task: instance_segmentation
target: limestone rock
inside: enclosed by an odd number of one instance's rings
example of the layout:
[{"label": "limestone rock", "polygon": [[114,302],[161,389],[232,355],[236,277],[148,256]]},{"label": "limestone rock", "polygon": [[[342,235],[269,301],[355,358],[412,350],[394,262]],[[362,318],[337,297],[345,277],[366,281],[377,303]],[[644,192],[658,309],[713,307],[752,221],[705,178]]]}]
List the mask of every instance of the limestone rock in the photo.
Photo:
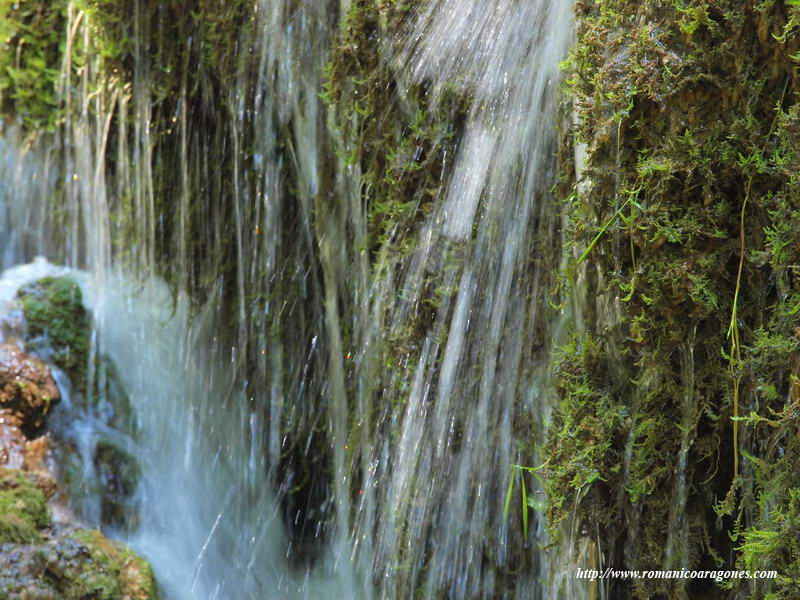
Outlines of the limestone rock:
[{"label": "limestone rock", "polygon": [[19,421],[19,426],[22,431],[29,434],[39,429],[43,426],[52,404],[60,399],[60,394],[48,368],[42,361],[25,353],[13,344],[1,344],[0,349],[0,416],[8,418],[12,417]]}]

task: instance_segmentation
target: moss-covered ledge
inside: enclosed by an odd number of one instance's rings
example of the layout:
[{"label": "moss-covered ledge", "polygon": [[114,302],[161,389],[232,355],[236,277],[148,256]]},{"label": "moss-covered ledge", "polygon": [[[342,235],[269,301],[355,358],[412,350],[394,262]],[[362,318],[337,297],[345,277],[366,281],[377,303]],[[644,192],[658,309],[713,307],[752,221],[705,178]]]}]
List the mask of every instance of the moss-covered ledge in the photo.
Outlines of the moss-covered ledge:
[{"label": "moss-covered ledge", "polygon": [[565,277],[583,300],[584,318],[555,361],[558,395],[546,452],[553,457],[545,470],[552,528],[568,520],[595,537],[608,567],[637,569],[765,569],[778,571],[778,580],[714,582],[707,580],[645,580],[611,583],[612,597],[715,597],[790,598],[798,587],[800,464],[798,428],[800,345],[800,191],[798,187],[800,108],[796,96],[800,9],[780,1],[703,0],[629,3],[577,1],[578,38],[569,63],[571,97],[576,115],[575,129],[564,136],[567,144],[585,144],[585,163],[565,175],[570,265]]}]

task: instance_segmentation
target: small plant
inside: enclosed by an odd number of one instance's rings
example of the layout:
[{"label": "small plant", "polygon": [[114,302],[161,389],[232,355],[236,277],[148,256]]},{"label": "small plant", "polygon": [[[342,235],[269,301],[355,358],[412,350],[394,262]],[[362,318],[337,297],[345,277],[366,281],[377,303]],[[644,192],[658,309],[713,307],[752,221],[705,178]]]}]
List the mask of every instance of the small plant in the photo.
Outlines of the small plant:
[{"label": "small plant", "polygon": [[543,503],[537,503],[533,497],[528,496],[524,478],[524,472],[532,473],[538,478],[537,472],[545,467],[550,462],[550,458],[538,467],[531,467],[515,464],[511,465],[512,469],[509,476],[509,481],[505,498],[503,513],[504,519],[508,519],[509,512],[514,488],[514,483],[517,475],[519,474],[520,482],[521,502],[523,529],[523,535],[527,539],[528,531],[528,508],[535,510],[543,510]]}]

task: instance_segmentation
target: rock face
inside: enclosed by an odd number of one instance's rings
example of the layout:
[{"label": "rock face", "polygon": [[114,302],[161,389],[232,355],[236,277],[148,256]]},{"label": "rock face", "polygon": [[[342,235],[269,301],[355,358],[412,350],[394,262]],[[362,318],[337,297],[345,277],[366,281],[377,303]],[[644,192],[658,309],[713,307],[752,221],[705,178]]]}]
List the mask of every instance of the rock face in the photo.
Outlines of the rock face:
[{"label": "rock face", "polygon": [[43,600],[80,599],[105,600],[150,600],[158,597],[149,565],[119,542],[110,540],[98,531],[64,527],[56,535],[31,543],[0,544],[0,597],[12,599],[34,598]]},{"label": "rock face", "polygon": [[10,420],[3,425],[15,424],[28,434],[42,428],[52,404],[60,399],[59,392],[49,370],[42,361],[23,352],[14,344],[1,344],[0,349],[0,415]]},{"label": "rock face", "polygon": [[44,427],[51,406],[60,396],[49,369],[42,361],[25,353],[12,344],[0,345],[0,599],[41,599],[148,600],[158,598],[150,566],[121,543],[110,540],[98,531],[80,529],[76,524],[53,519],[48,502],[57,492],[57,484],[51,474],[49,436],[31,438]]}]

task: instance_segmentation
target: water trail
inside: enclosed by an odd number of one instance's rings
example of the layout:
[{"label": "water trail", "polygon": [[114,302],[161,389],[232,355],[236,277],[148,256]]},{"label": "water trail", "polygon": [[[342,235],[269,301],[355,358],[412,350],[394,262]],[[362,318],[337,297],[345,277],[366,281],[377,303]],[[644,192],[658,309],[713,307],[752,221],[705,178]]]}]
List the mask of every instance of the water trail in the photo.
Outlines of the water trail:
[{"label": "water trail", "polygon": [[[696,434],[696,423],[698,416],[695,412],[696,399],[695,392],[695,370],[694,347],[697,328],[695,324],[689,339],[685,341],[681,350],[681,376],[684,387],[681,403],[681,443],[677,463],[675,467],[676,481],[672,504],[670,511],[670,517],[663,570],[689,569],[690,563],[689,524],[686,518],[686,507],[689,491],[687,468],[689,464],[689,453]],[[685,587],[679,583],[677,587],[685,593]]]},{"label": "water trail", "polygon": [[[377,527],[375,546],[364,545],[384,598],[421,591],[427,597],[488,598],[514,590],[521,597],[537,597],[536,569],[529,569],[530,578],[502,582],[501,572],[511,561],[502,513],[503,495],[511,463],[518,461],[513,422],[527,411],[544,413],[537,396],[537,366],[544,358],[531,352],[544,291],[538,286],[542,273],[532,259],[536,246],[551,235],[552,217],[545,199],[554,150],[553,129],[559,86],[558,62],[564,57],[571,37],[571,9],[548,2],[431,2],[424,5],[408,32],[396,65],[409,82],[426,82],[433,104],[454,81],[473,102],[446,194],[421,229],[417,247],[401,273],[399,289],[374,289],[371,302],[378,306],[399,294],[403,301],[372,310],[389,312],[390,334],[402,331],[421,303],[425,279],[439,277],[444,289],[458,289],[457,297],[444,299],[426,336],[419,364],[406,366],[416,375],[409,399],[377,421],[364,477],[365,492],[355,537],[362,541]],[[376,378],[384,397],[403,397],[402,385],[389,370]],[[380,432],[400,427],[403,432],[397,445],[385,439]]]}]

